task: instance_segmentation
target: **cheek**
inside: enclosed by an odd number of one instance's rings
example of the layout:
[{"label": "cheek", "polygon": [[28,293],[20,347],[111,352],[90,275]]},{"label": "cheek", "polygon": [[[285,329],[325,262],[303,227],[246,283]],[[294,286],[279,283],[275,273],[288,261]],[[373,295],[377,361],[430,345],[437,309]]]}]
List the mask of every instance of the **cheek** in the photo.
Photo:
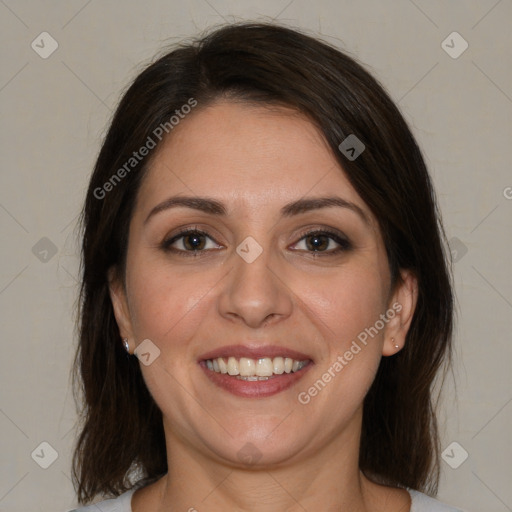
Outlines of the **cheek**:
[{"label": "cheek", "polygon": [[141,370],[148,389],[160,408],[171,418],[183,417],[183,411],[187,411],[187,402],[190,398],[189,393],[183,393],[183,389],[193,389],[190,379],[192,374],[191,370],[196,364],[190,353],[193,347],[190,341],[196,337],[212,305],[210,292],[218,280],[205,273],[190,271],[177,271],[160,262],[151,265],[146,258],[144,265],[132,265],[133,272],[129,282],[131,297],[131,308],[134,333],[138,343],[145,339],[149,339],[160,349],[160,354],[153,364],[147,366],[141,365]]},{"label": "cheek", "polygon": [[[204,316],[204,309],[208,302],[208,292],[212,290],[217,280],[207,273],[195,272],[190,270],[178,271],[160,263],[156,264],[147,263],[143,265],[134,265],[132,274],[128,278],[129,291],[131,298],[130,304],[133,324],[136,336],[140,340],[147,338],[154,340],[158,344],[168,343],[169,338],[173,340],[173,346],[193,335],[193,326],[197,329],[201,320]],[[190,333],[185,332],[190,328]]]},{"label": "cheek", "polygon": [[355,265],[350,268],[341,269],[324,280],[313,280],[304,281],[296,287],[301,289],[300,296],[314,317],[320,320],[319,326],[326,335],[327,339],[341,347],[348,343],[362,331],[374,324],[386,307],[386,292],[381,274],[370,268]]},{"label": "cheek", "polygon": [[[316,407],[332,410],[333,403],[343,404],[333,416],[332,421],[345,421],[361,403],[373,381],[381,359],[383,330],[376,333],[370,330],[385,311],[387,290],[385,286],[385,278],[379,272],[379,267],[361,264],[348,267],[332,274],[328,282],[311,280],[302,284],[301,294],[309,310],[310,318],[315,320],[318,330],[322,338],[319,342],[322,347],[319,365],[309,384],[314,387],[300,390],[315,397]],[[327,391],[323,392],[324,384]]]}]

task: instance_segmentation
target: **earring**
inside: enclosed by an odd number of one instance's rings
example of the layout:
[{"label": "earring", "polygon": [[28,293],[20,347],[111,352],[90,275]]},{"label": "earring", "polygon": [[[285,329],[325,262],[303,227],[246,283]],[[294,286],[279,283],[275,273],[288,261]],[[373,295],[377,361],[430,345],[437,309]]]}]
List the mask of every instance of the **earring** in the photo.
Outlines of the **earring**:
[{"label": "earring", "polygon": [[126,351],[129,355],[130,349],[129,345],[128,340],[127,338],[123,338],[123,344]]},{"label": "earring", "polygon": [[399,345],[395,343],[395,338],[391,338],[391,342],[394,343],[394,346],[397,350],[399,347]]}]

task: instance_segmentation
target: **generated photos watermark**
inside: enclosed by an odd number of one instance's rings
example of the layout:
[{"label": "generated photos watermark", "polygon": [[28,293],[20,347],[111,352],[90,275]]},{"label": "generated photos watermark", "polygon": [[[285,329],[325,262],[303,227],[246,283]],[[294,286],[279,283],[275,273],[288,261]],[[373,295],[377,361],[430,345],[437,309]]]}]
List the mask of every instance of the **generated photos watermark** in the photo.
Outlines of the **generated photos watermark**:
[{"label": "generated photos watermark", "polygon": [[94,197],[99,200],[104,199],[109,192],[113,190],[116,185],[120,183],[122,179],[134,169],[157,145],[169,133],[187,116],[198,103],[194,98],[189,98],[189,100],[178,109],[175,110],[175,114],[170,117],[168,121],[162,123],[154,129],[152,133],[147,138],[145,142],[138,150],[133,152],[131,157],[100,187],[95,188],[93,192]]},{"label": "generated photos watermark", "polygon": [[299,403],[306,405],[326,387],[326,385],[342,371],[356,355],[360,353],[363,347],[367,345],[369,338],[373,339],[385,326],[388,322],[396,316],[402,309],[402,305],[396,301],[386,312],[380,315],[379,319],[375,322],[373,326],[366,328],[357,335],[357,339],[353,340],[349,348],[342,355],[338,355],[337,359],[307,391],[301,391],[298,395],[298,399]]}]

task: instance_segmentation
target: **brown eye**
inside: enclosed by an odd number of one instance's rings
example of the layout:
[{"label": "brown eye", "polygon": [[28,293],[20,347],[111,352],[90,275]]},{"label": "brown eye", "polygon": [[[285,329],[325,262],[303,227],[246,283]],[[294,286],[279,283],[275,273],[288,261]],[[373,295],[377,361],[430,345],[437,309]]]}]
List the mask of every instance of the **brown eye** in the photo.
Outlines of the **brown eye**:
[{"label": "brown eye", "polygon": [[307,249],[313,251],[324,251],[329,247],[330,237],[322,234],[318,235],[314,235],[309,235],[305,237]]},{"label": "brown eye", "polygon": [[187,234],[182,237],[183,239],[183,246],[188,250],[199,250],[204,249],[206,244],[204,239],[204,235],[200,234]]},{"label": "brown eye", "polygon": [[202,252],[206,252],[212,249],[220,248],[221,246],[214,241],[211,236],[204,232],[196,229],[187,229],[164,241],[161,246],[164,251],[177,253],[186,256],[196,256]]},{"label": "brown eye", "polygon": [[323,255],[333,255],[351,248],[350,242],[340,234],[323,230],[318,230],[305,233],[295,246],[295,250],[317,253]]}]

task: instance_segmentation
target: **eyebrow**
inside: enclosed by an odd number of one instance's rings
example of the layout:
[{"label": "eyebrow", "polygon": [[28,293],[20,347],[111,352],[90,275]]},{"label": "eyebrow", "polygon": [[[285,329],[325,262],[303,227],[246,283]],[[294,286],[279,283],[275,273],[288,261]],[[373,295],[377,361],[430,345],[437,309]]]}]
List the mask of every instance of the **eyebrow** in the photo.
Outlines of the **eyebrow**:
[{"label": "eyebrow", "polygon": [[[336,196],[329,197],[307,198],[302,198],[287,204],[281,208],[281,216],[286,217],[291,217],[311,211],[324,208],[335,207],[339,207],[349,209],[358,215],[367,224],[371,224],[366,214],[358,205]],[[155,206],[149,213],[144,222],[145,224],[155,215],[163,211],[173,208],[180,207],[184,207],[197,210],[205,213],[220,216],[227,216],[227,210],[223,203],[207,197],[175,196],[169,198]]]}]

